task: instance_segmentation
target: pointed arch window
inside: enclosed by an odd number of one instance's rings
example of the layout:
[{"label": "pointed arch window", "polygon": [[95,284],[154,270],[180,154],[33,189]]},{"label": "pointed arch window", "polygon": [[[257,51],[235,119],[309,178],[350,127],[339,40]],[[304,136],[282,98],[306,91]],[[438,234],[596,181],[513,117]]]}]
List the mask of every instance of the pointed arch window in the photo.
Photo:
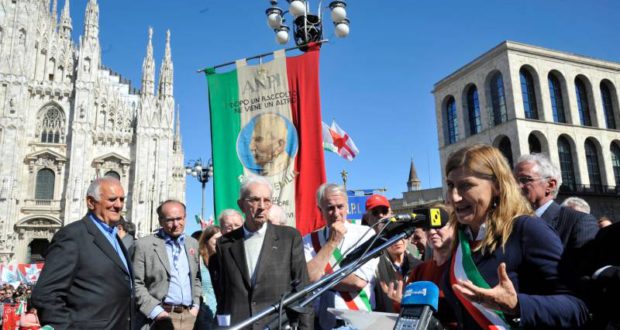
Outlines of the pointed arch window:
[{"label": "pointed arch window", "polygon": [[468,116],[469,122],[469,131],[470,135],[475,135],[481,131],[481,121],[480,114],[479,99],[477,89],[475,86],[471,86],[468,91],[466,99],[467,101]]},{"label": "pointed arch window", "polygon": [[564,101],[562,93],[561,85],[557,77],[553,74],[549,74],[548,79],[549,89],[554,122],[566,123],[566,120],[564,108]]},{"label": "pointed arch window", "polygon": [[494,125],[501,124],[507,120],[507,114],[505,96],[503,82],[503,78],[500,72],[496,72],[492,77],[490,82],[491,100],[492,107],[493,113],[493,119]]},{"label": "pointed arch window", "polygon": [[607,129],[616,129],[616,125],[614,117],[614,112],[615,114],[612,98],[612,94],[608,84],[609,83],[601,82],[600,89],[601,89],[601,93],[603,109],[606,122]]},{"label": "pointed arch window", "polygon": [[520,78],[522,94],[523,102],[525,117],[529,119],[538,119],[537,103],[533,78],[530,72],[525,69],[520,69]]},{"label": "pointed arch window", "polygon": [[65,143],[65,115],[63,111],[53,106],[41,111],[41,116],[39,119],[39,128],[38,130],[41,143]]},{"label": "pointed arch window", "polygon": [[558,140],[558,153],[560,164],[561,173],[563,184],[568,187],[572,191],[574,191],[576,187],[575,172],[574,173],[572,150],[570,144],[565,137],[560,137]]},{"label": "pointed arch window", "polygon": [[599,164],[599,160],[596,147],[592,141],[588,139],[585,141],[585,145],[586,163],[588,171],[590,186],[595,189],[600,189],[602,182],[601,178],[601,174]]},{"label": "pointed arch window", "polygon": [[51,169],[46,168],[38,171],[36,176],[35,199],[40,200],[52,200],[54,195],[55,175]]},{"label": "pointed arch window", "polygon": [[611,151],[612,165],[617,191],[619,191],[620,185],[620,148],[616,143],[612,143],[611,146]]},{"label": "pointed arch window", "polygon": [[585,84],[583,82],[581,79],[577,78],[575,82],[577,101],[578,110],[580,118],[581,125],[586,126],[592,126],[590,115],[589,106],[589,102]]},{"label": "pointed arch window", "polygon": [[38,125],[38,133],[40,138],[40,142],[45,143],[65,143],[65,116],[63,111],[54,106],[41,110]]},{"label": "pointed arch window", "polygon": [[447,135],[446,137],[449,144],[455,143],[458,137],[457,128],[458,130],[457,122],[456,103],[454,97],[451,96],[448,100],[446,104],[446,108],[445,110],[446,114],[447,128]]}]

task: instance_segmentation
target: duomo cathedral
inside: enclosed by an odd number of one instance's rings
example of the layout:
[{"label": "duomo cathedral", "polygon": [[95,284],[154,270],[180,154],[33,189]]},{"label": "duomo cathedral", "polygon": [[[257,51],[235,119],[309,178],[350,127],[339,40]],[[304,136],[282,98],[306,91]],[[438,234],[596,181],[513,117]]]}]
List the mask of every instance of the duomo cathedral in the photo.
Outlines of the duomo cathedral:
[{"label": "duomo cathedral", "polygon": [[149,27],[140,90],[132,88],[131,83],[103,65],[99,37],[99,7],[96,0],[88,0],[82,34],[76,43],[72,39],[73,27],[70,12],[70,0],[65,0],[60,12],[56,0],[0,0],[0,259],[33,262],[40,260],[54,233],[62,226],[82,218],[86,214],[85,193],[90,182],[97,177],[112,176],[119,178],[126,192],[125,218],[137,225],[137,236],[145,236],[158,226],[155,208],[166,199],[185,199],[184,163],[179,120],[173,95],[173,68],[170,45],[170,33],[166,33],[165,54],[160,67],[156,86],[152,41],[153,33]]}]

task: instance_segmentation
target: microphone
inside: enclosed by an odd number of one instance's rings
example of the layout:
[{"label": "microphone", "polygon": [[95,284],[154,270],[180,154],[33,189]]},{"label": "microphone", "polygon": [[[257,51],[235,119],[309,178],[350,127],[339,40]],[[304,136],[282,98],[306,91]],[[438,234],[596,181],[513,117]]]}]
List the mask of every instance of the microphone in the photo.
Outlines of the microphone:
[{"label": "microphone", "polygon": [[412,225],[426,229],[430,229],[432,228],[437,229],[442,227],[449,222],[449,215],[443,208],[417,208],[411,213],[401,214],[389,216],[380,220],[380,222],[387,223],[402,221],[411,221]]},{"label": "microphone", "polygon": [[432,314],[438,310],[439,288],[433,282],[427,281],[417,281],[406,286],[401,303],[401,311],[393,330],[434,330],[445,329],[441,324]]}]

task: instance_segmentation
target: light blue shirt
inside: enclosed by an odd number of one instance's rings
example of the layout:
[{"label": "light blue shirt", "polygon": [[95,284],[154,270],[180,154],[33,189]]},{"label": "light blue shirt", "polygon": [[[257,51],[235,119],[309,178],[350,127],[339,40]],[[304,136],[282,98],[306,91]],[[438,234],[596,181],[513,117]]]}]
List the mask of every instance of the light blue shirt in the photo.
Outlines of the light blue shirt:
[{"label": "light blue shirt", "polygon": [[541,206],[537,209],[535,211],[536,216],[541,217],[551,204],[552,202],[553,204],[553,198],[546,203]]},{"label": "light blue shirt", "polygon": [[[128,264],[124,254],[123,253],[117,238],[117,230],[116,226],[110,226],[99,219],[93,214],[89,213],[89,217],[108,241],[118,255],[125,267],[125,270],[129,270]],[[131,279],[129,283],[131,287]]]},{"label": "light blue shirt", "polygon": [[[176,240],[172,238],[160,229],[157,235],[163,238],[165,242],[165,247],[170,265],[170,279],[168,292],[164,299],[164,303],[174,305],[180,305],[193,307],[191,279],[190,269],[184,243],[185,237],[184,235],[179,236]],[[164,310],[162,306],[158,305],[149,313],[149,318],[153,319]],[[178,261],[175,268],[173,249],[180,249]]]},{"label": "light blue shirt", "polygon": [[200,264],[202,283],[202,293],[203,301],[214,314],[217,310],[217,303],[209,271],[201,257],[200,259]]}]

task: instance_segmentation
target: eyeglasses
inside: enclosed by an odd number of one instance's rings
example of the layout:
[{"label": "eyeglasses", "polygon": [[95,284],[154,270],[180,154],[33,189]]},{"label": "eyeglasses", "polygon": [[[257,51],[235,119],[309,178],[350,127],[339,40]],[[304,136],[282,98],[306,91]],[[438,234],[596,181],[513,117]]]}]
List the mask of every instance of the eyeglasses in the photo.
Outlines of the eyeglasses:
[{"label": "eyeglasses", "polygon": [[257,197],[253,196],[255,197],[248,197],[244,200],[253,205],[258,205],[262,202],[263,205],[265,206],[269,206],[273,203],[272,202],[270,198],[263,198]]},{"label": "eyeglasses", "polygon": [[520,176],[516,178],[517,181],[522,184],[529,184],[529,183],[537,181],[543,179],[541,178],[534,178],[527,176]]},{"label": "eyeglasses", "polygon": [[389,210],[387,207],[383,206],[379,206],[372,209],[371,212],[373,216],[378,217],[387,214]]}]

